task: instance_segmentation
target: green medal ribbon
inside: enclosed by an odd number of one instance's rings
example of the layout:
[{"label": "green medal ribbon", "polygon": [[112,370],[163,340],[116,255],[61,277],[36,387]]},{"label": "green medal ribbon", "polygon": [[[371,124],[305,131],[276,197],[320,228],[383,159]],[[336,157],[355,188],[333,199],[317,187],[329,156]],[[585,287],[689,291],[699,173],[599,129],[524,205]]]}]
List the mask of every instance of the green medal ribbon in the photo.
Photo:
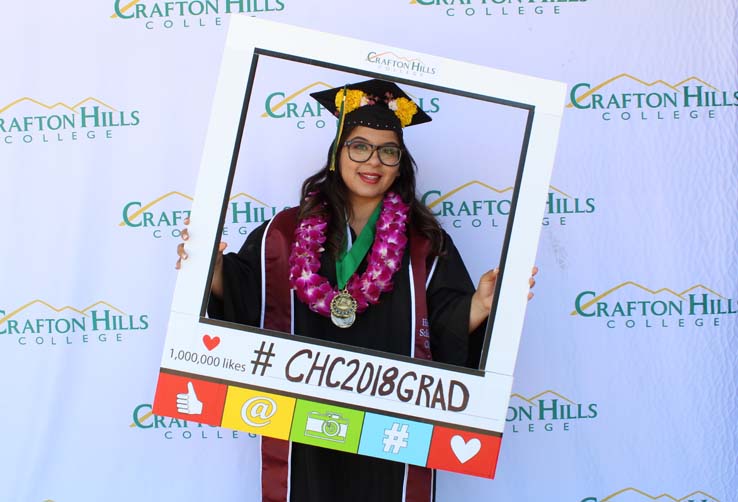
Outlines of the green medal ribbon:
[{"label": "green medal ribbon", "polygon": [[376,231],[376,225],[383,203],[379,203],[369,218],[366,224],[349,251],[344,250],[336,261],[336,269],[337,285],[339,290],[343,290],[346,286],[349,279],[356,271],[369,250],[373,243]]}]

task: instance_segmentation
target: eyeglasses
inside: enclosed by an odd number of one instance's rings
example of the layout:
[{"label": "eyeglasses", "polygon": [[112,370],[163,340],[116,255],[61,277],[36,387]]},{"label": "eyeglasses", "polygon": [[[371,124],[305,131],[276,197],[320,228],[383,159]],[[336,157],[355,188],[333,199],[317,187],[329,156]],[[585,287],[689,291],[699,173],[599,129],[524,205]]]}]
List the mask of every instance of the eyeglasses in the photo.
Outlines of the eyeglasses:
[{"label": "eyeglasses", "polygon": [[391,167],[399,165],[402,153],[402,148],[394,145],[374,145],[359,139],[345,141],[344,145],[347,149],[349,158],[355,162],[367,162],[376,151],[380,162],[384,165]]}]

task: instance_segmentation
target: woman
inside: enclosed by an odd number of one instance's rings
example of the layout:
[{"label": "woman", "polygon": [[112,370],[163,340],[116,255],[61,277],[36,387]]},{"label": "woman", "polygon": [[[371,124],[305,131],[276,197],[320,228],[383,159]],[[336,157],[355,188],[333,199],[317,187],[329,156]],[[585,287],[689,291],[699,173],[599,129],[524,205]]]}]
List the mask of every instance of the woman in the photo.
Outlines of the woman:
[{"label": "woman", "polygon": [[[497,270],[484,274],[476,291],[457,250],[428,209],[415,196],[415,164],[404,143],[403,128],[431,120],[394,84],[376,79],[312,94],[321,104],[338,115],[340,124],[325,167],[303,182],[300,206],[283,212],[251,233],[238,254],[218,255],[211,290],[210,316],[384,352],[427,358],[458,365],[477,366],[483,331],[490,310]],[[263,500],[322,501],[370,501],[430,500],[432,474],[427,470],[384,460],[292,443],[263,438],[264,472],[280,472],[278,477],[262,477]],[[181,243],[177,268],[187,256]]]}]

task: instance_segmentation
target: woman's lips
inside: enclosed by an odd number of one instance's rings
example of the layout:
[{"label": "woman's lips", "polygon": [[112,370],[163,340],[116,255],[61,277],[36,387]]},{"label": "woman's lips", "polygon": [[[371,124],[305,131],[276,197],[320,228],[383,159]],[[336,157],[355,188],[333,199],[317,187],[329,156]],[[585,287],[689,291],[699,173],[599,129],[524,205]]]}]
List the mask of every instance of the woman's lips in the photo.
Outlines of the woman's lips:
[{"label": "woman's lips", "polygon": [[358,173],[359,176],[363,182],[370,184],[376,184],[380,181],[381,175],[377,174],[365,173]]}]

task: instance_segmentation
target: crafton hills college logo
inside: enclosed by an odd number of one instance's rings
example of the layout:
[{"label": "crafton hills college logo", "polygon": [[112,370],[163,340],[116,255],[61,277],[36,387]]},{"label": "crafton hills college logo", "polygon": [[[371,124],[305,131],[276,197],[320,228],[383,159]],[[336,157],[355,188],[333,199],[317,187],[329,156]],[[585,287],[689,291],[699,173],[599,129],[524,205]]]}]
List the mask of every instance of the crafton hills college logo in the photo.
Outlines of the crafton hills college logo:
[{"label": "crafton hills college logo", "polygon": [[530,397],[526,397],[518,393],[512,393],[509,403],[506,418],[508,426],[506,432],[518,433],[543,431],[548,432],[556,431],[569,432],[573,423],[588,420],[597,419],[599,415],[597,403],[585,403],[577,402],[553,390],[547,390]]},{"label": "crafton hills college logo", "polygon": [[129,425],[130,429],[160,432],[164,439],[175,440],[230,440],[256,436],[252,434],[245,434],[239,431],[222,429],[218,427],[154,414],[152,405],[148,403],[143,403],[136,406],[132,413],[132,421]]},{"label": "crafton hills college logo", "polygon": [[438,72],[438,68],[429,65],[419,58],[402,56],[390,51],[377,52],[375,51],[369,51],[366,57],[367,61],[375,64],[381,69],[395,73],[406,74],[415,76],[424,75],[434,75]]},{"label": "crafton hills college logo", "polygon": [[574,6],[587,6],[589,0],[527,0],[523,2],[519,0],[410,0],[408,5],[434,8],[448,17],[473,17],[477,16],[490,17],[530,16],[558,15],[562,13],[562,9],[567,9]]},{"label": "crafton hills college logo", "polygon": [[0,144],[8,145],[38,143],[58,143],[113,138],[113,129],[137,127],[140,123],[140,110],[120,110],[91,95],[74,104],[59,102],[48,104],[30,97],[22,97],[0,107]]},{"label": "crafton hills college logo", "polygon": [[223,25],[222,15],[271,13],[283,11],[287,0],[190,0],[168,1],[124,0],[114,0],[111,19],[121,21],[135,21],[142,25],[148,30],[162,29],[166,30],[200,28]]},{"label": "crafton hills college logo", "polygon": [[597,113],[603,121],[644,121],[714,119],[720,110],[738,106],[738,90],[726,91],[696,76],[690,76],[673,84],[661,79],[648,81],[627,73],[622,73],[596,84],[581,82],[572,85],[570,89],[570,102],[565,106],[570,109]]},{"label": "crafton hills college logo", "polygon": [[[155,239],[168,238],[179,238],[184,219],[190,216],[190,209],[193,197],[178,191],[171,191],[148,202],[130,201],[125,203],[122,210],[122,218],[117,225],[122,228],[135,229],[145,231]],[[277,207],[270,205],[247,193],[239,192],[229,198],[228,209],[222,235],[246,235],[259,225],[274,216],[278,211]]]},{"label": "crafton hills college logo", "polygon": [[22,346],[39,345],[63,346],[75,344],[86,344],[92,342],[122,342],[128,336],[146,331],[149,326],[149,316],[145,314],[130,314],[104,301],[98,301],[84,308],[78,308],[70,306],[56,307],[42,299],[35,299],[11,311],[0,310],[0,342],[6,339],[13,339]]},{"label": "crafton hills college logo", "polygon": [[569,314],[584,319],[595,319],[603,321],[608,328],[624,327],[629,328],[674,328],[720,326],[723,319],[738,313],[738,301],[727,297],[702,284],[696,284],[680,292],[668,288],[652,289],[632,281],[625,281],[599,294],[594,291],[582,291],[574,298],[575,309]]},{"label": "crafton hills college logo", "polygon": [[[420,200],[431,210],[435,216],[455,228],[504,228],[511,209],[512,185],[500,188],[478,180],[472,180],[449,190],[433,189],[425,191]],[[551,226],[565,226],[570,222],[572,217],[591,214],[596,211],[595,198],[589,196],[585,197],[573,196],[550,184],[546,207],[546,212],[542,223],[544,227]]]},{"label": "crafton hills college logo", "polygon": [[653,495],[645,491],[632,487],[628,487],[615,492],[602,498],[594,497],[586,497],[579,502],[681,502],[723,502],[704,491],[700,490],[695,491],[689,494],[678,498],[668,493],[662,493],[657,495]]}]

